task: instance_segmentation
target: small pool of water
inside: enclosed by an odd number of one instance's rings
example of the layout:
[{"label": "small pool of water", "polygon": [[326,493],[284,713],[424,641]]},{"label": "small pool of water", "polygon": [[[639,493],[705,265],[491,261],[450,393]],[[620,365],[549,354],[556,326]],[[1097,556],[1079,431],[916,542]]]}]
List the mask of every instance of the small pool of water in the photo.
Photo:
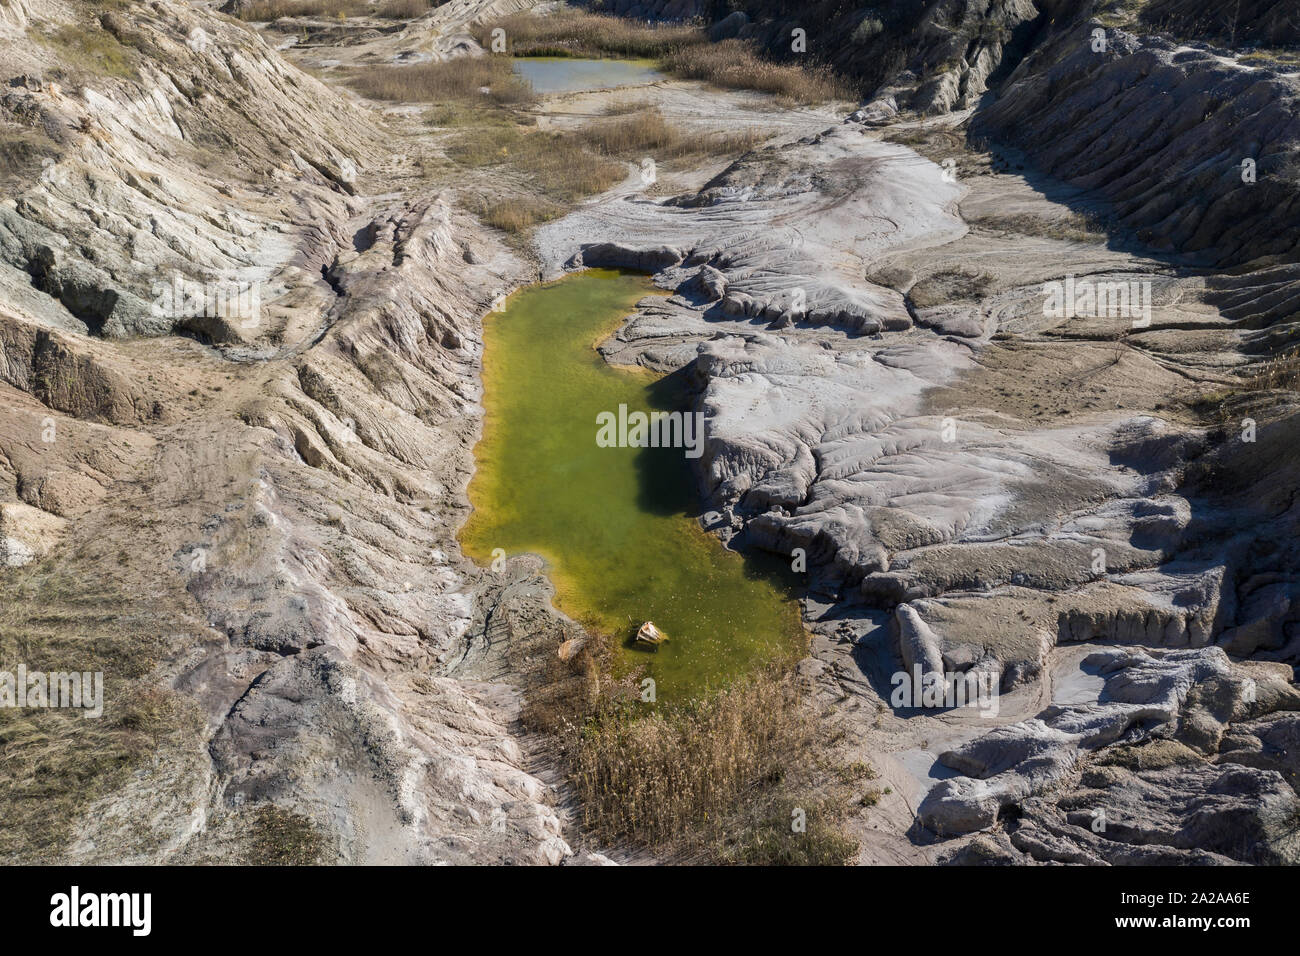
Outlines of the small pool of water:
[{"label": "small pool of water", "polygon": [[[590,270],[558,281],[521,290],[484,321],[484,436],[475,450],[477,469],[468,491],[475,510],[460,534],[465,552],[485,566],[499,547],[508,555],[534,552],[545,557],[559,608],[586,626],[613,637],[623,674],[641,665],[655,681],[659,702],[678,700],[721,685],[767,662],[801,656],[808,645],[787,563],[768,556],[739,556],[702,531],[695,519],[700,506],[690,464],[682,448],[601,447],[597,442],[597,416],[626,404],[629,411],[684,409],[688,397],[675,375],[661,378],[642,370],[610,367],[594,349],[653,288],[647,277],[608,270]],[[635,628],[651,619],[670,639],[652,650],[632,642]]]},{"label": "small pool of water", "polygon": [[516,73],[526,79],[539,95],[648,84],[664,77],[656,68],[653,60],[586,59],[563,57],[521,57],[514,60],[513,67]]}]

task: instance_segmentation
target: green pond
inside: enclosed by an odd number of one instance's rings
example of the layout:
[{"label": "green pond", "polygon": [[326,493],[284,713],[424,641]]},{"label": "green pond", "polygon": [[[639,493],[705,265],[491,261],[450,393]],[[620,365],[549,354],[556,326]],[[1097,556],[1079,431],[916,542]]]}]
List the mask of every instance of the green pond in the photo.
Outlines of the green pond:
[{"label": "green pond", "polygon": [[[461,532],[462,547],[480,564],[490,565],[495,548],[511,556],[528,552],[543,556],[556,589],[556,604],[565,614],[614,639],[621,672],[644,666],[660,702],[692,696],[773,660],[795,658],[807,649],[788,563],[767,555],[739,556],[702,530],[697,521],[700,503],[684,448],[601,447],[596,440],[600,413],[684,409],[688,398],[677,376],[659,377],[642,370],[608,366],[594,346],[615,330],[640,298],[655,291],[647,277],[608,270],[589,270],[556,282],[525,288],[508,299],[503,310],[485,317],[484,394],[486,418],[469,495],[475,510]],[[632,642],[637,626],[651,619],[670,639],[654,648]]]},{"label": "green pond", "polygon": [[546,94],[572,92],[649,84],[663,78],[663,74],[658,71],[653,60],[588,59],[564,57],[522,57],[514,59],[513,70],[528,81],[537,93]]}]

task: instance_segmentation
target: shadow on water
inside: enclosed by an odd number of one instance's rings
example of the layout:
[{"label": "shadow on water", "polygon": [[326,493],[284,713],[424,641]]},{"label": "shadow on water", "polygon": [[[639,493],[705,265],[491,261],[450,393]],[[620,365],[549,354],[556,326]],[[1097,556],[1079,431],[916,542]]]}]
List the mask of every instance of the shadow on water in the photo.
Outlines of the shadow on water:
[{"label": "shadow on water", "polygon": [[[653,514],[691,516],[698,516],[700,503],[696,490],[693,463],[687,456],[685,448],[643,448],[635,453],[635,463],[638,479],[638,507]],[[649,384],[645,390],[648,411],[679,412],[684,416],[691,414],[691,391],[687,378],[687,368],[675,371]]]}]

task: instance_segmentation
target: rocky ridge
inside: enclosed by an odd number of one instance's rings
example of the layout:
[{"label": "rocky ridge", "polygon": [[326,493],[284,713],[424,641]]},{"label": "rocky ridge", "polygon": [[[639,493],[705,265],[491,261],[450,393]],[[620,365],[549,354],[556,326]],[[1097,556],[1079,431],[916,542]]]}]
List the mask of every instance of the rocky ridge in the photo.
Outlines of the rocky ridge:
[{"label": "rocky ridge", "polygon": [[[176,610],[149,625],[166,647],[145,681],[160,685],[199,721],[196,736],[157,751],[147,770],[83,808],[63,857],[70,862],[142,860],[223,861],[255,858],[258,813],[270,805],[320,835],[315,858],[332,862],[557,862],[569,854],[549,786],[534,776],[528,745],[509,730],[518,699],[506,686],[484,682],[483,576],[454,547],[478,420],[479,317],[498,293],[519,281],[524,265],[422,179],[374,115],[287,62],[254,30],[201,8],[160,0],[125,16],[72,4],[21,0],[2,6],[5,134],[23,143],[0,210],[0,378],[7,393],[1,443],[6,561],[27,571],[78,568],[75,555],[113,555],[113,579]],[[110,48],[112,62],[69,67],[62,42]],[[226,308],[214,307],[205,290],[221,285],[233,291]],[[265,294],[252,310],[237,292],[255,283]],[[124,703],[109,697],[105,718],[118,727]],[[177,278],[201,291],[168,299]],[[467,664],[466,645],[483,642]]]}]

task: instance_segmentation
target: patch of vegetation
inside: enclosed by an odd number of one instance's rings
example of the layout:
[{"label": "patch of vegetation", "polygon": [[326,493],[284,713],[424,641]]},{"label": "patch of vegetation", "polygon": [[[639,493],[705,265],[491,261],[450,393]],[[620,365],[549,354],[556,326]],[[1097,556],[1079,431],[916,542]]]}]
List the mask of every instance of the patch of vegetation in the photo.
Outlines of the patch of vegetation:
[{"label": "patch of vegetation", "polygon": [[[1139,6],[1141,20],[1147,28],[1171,33],[1180,39],[1205,39],[1225,43],[1230,46],[1275,47],[1280,55],[1289,52],[1282,49],[1300,44],[1300,17],[1295,16],[1294,5],[1281,0],[1148,0],[1139,4],[1129,0],[1128,6]],[[1273,57],[1274,50],[1261,51],[1264,56]]]},{"label": "patch of vegetation", "polygon": [[[520,675],[525,694],[520,717],[524,728],[549,740],[552,755],[581,799],[581,823],[593,837],[651,849],[658,858],[697,862],[761,863],[765,862],[844,863],[857,853],[844,827],[862,781],[875,775],[864,761],[838,766],[830,762],[819,718],[806,689],[790,671],[775,666],[694,701],[675,706],[641,702],[639,669],[615,679],[610,639],[579,631],[553,616],[543,601],[500,605],[498,613],[514,672]],[[797,828],[795,810],[804,811]]]},{"label": "patch of vegetation", "polygon": [[103,715],[94,719],[73,708],[0,709],[0,859],[48,863],[64,850],[80,814],[95,800],[121,788],[137,769],[157,760],[164,753],[197,747],[203,724],[192,703],[172,691],[150,686],[148,678],[164,650],[165,638],[158,632],[170,613],[151,600],[123,593],[102,574],[106,559],[84,558],[94,572],[74,570],[82,566],[75,556],[60,562],[50,558],[29,566],[0,572],[0,671],[15,674],[20,663],[29,672],[103,672]]},{"label": "patch of vegetation", "polygon": [[876,771],[866,761],[856,761],[837,769],[836,774],[842,783],[852,783],[862,780],[874,779],[877,775]]},{"label": "patch of vegetation", "polygon": [[1274,392],[1300,392],[1300,349],[1293,348],[1253,365],[1232,384],[1199,394],[1190,404],[1191,409],[1207,422],[1223,426],[1240,421],[1243,417],[1268,418],[1270,407],[1276,404],[1277,396],[1269,396]]},{"label": "patch of vegetation", "polygon": [[1096,763],[1101,766],[1118,766],[1134,771],[1162,769],[1179,764],[1202,762],[1202,758],[1197,753],[1181,743],[1171,740],[1156,739],[1144,744],[1134,745],[1122,745],[1106,749]]},{"label": "patch of vegetation", "polygon": [[857,92],[827,66],[804,67],[790,64],[777,64],[761,58],[750,43],[737,39],[726,39],[715,44],[686,46],[671,52],[662,59],[665,70],[683,78],[700,80],[726,88],[753,90],[770,94],[787,102],[809,104],[854,98]]},{"label": "patch of vegetation", "polygon": [[74,69],[105,76],[127,79],[138,79],[135,56],[129,47],[125,45],[112,33],[95,21],[90,25],[65,25],[51,34],[41,36],[42,40],[56,52],[62,64],[70,66]]},{"label": "patch of vegetation", "polygon": [[929,308],[957,301],[975,301],[986,297],[996,284],[996,278],[990,274],[961,269],[939,271],[920,280],[910,290],[909,297],[916,308]]},{"label": "patch of vegetation", "polygon": [[859,43],[865,42],[882,33],[885,29],[884,24],[881,20],[868,14],[856,26],[852,34],[852,40]]},{"label": "patch of vegetation", "polygon": [[[516,56],[565,56],[589,58],[617,57],[630,58],[659,58],[683,46],[707,44],[708,40],[703,30],[693,25],[642,22],[578,11],[568,11],[543,17],[522,13],[478,26],[475,37],[483,48]],[[506,47],[504,52],[493,46],[495,30],[503,30]]]},{"label": "patch of vegetation", "polygon": [[569,210],[566,206],[543,199],[527,196],[491,199],[479,196],[470,207],[484,223],[512,234],[524,233],[534,226],[563,216]]},{"label": "patch of vegetation", "polygon": [[960,177],[988,174],[990,168],[989,157],[982,154],[981,149],[969,141],[965,128],[931,124],[924,126],[886,129],[882,134],[883,140],[906,146],[940,166],[947,164]]},{"label": "patch of vegetation", "polygon": [[1066,241],[1087,242],[1099,242],[1107,240],[1108,232],[1106,225],[1096,217],[1073,212],[1066,215],[1051,218],[1030,214],[994,214],[973,218],[968,223],[973,227],[993,232],[1015,235],[1038,236]]},{"label": "patch of vegetation", "polygon": [[397,366],[395,357],[385,350],[377,350],[357,359],[357,366],[371,383],[378,389],[382,390],[391,386],[399,385],[404,381],[401,372]]},{"label": "patch of vegetation", "polygon": [[[859,843],[845,833],[843,822],[847,812],[841,802],[809,800],[803,806],[789,797],[774,802],[770,812],[760,821],[741,830],[738,835],[720,841],[715,856],[718,862],[766,866],[844,866],[853,863],[859,849]],[[801,820],[802,830],[795,830],[796,820]]]},{"label": "patch of vegetation", "polygon": [[819,742],[815,715],[803,687],[790,675],[772,668],[685,704],[654,707],[641,702],[634,692],[636,674],[618,683],[610,678],[608,645],[596,638],[567,663],[553,657],[545,679],[530,691],[524,714],[526,726],[552,734],[580,801],[582,826],[604,841],[649,847],[666,858],[724,863],[841,865],[855,857],[858,844],[843,832],[850,805],[843,776],[856,780],[873,773],[865,764],[829,770],[818,762]]},{"label": "patch of vegetation", "polygon": [[[465,205],[486,222],[513,234],[564,214],[567,205],[615,186],[629,175],[626,163],[648,156],[660,163],[742,153],[770,135],[762,130],[746,130],[733,133],[689,133],[670,124],[657,109],[645,110],[609,117],[576,131],[543,130],[517,124],[482,124],[466,130],[450,144],[446,154],[456,163],[465,168],[494,168],[513,173],[519,188],[512,191],[508,182],[501,182],[490,197],[479,192]],[[524,189],[532,191],[533,195],[519,194]]]},{"label": "patch of vegetation", "polygon": [[770,675],[737,683],[705,699],[646,712],[636,704],[610,708],[575,729],[573,781],[582,801],[584,824],[605,839],[660,846],[698,834],[708,821],[729,815],[738,796],[753,787],[783,779],[800,762],[799,749],[812,737],[811,716],[793,683]]},{"label": "patch of vegetation", "polygon": [[589,152],[575,135],[562,132],[527,129],[516,127],[487,127],[466,132],[449,148],[448,154],[455,162],[467,167],[503,167],[515,172],[547,200],[570,203],[610,188],[625,178],[627,171],[625,165]]},{"label": "patch of vegetation", "polygon": [[[517,56],[623,57],[657,59],[664,70],[682,78],[695,79],[726,88],[753,90],[768,93],[790,103],[813,103],[855,98],[858,91],[825,66],[806,67],[792,64],[776,64],[762,58],[752,43],[733,38],[712,43],[703,29],[694,25],[644,23],[584,12],[574,12],[542,17],[520,14],[480,26],[475,37],[484,48]],[[496,29],[504,32],[505,51],[492,46]]]},{"label": "patch of vegetation", "polygon": [[1094,14],[1096,18],[1105,28],[1131,28],[1137,25],[1138,20],[1150,0],[1111,0],[1099,4]]},{"label": "patch of vegetation", "polygon": [[399,66],[369,67],[348,77],[348,83],[358,92],[372,99],[402,102],[444,103],[448,100],[479,104],[483,106],[503,105],[522,107],[535,103],[535,96],[529,84],[514,73],[509,60],[497,57],[476,57]]},{"label": "patch of vegetation", "polygon": [[472,126],[497,126],[530,125],[528,116],[517,114],[489,99],[476,89],[473,95],[457,99],[449,99],[428,108],[423,115],[424,121],[428,126],[435,128],[456,128]]},{"label": "patch of vegetation", "polygon": [[41,128],[4,127],[0,132],[0,183],[25,184],[32,182],[40,175],[46,165],[56,162],[60,155],[59,149]]},{"label": "patch of vegetation", "polygon": [[281,18],[310,17],[345,19],[352,17],[376,17],[384,19],[403,20],[418,18],[441,3],[430,0],[315,0],[254,0],[236,11],[237,18],[250,22],[270,22]]},{"label": "patch of vegetation", "polygon": [[1239,62],[1248,66],[1269,68],[1287,71],[1293,71],[1300,68],[1300,51],[1277,49],[1254,49],[1239,54],[1237,58]]},{"label": "patch of vegetation", "polygon": [[329,840],[308,817],[284,809],[274,804],[267,803],[259,806],[252,822],[249,843],[242,862],[247,865],[278,866],[301,866],[323,863],[329,847]]},{"label": "patch of vegetation", "polygon": [[584,127],[578,135],[587,146],[601,155],[625,158],[649,155],[658,161],[715,155],[732,155],[746,152],[772,135],[764,130],[750,129],[729,133],[716,132],[701,134],[690,133],[671,125],[657,108],[643,108],[635,111],[622,112],[606,120]]},{"label": "patch of vegetation", "polygon": [[1279,390],[1300,391],[1300,350],[1294,350],[1282,354],[1266,361],[1256,368],[1243,382],[1243,390],[1253,392]]}]

